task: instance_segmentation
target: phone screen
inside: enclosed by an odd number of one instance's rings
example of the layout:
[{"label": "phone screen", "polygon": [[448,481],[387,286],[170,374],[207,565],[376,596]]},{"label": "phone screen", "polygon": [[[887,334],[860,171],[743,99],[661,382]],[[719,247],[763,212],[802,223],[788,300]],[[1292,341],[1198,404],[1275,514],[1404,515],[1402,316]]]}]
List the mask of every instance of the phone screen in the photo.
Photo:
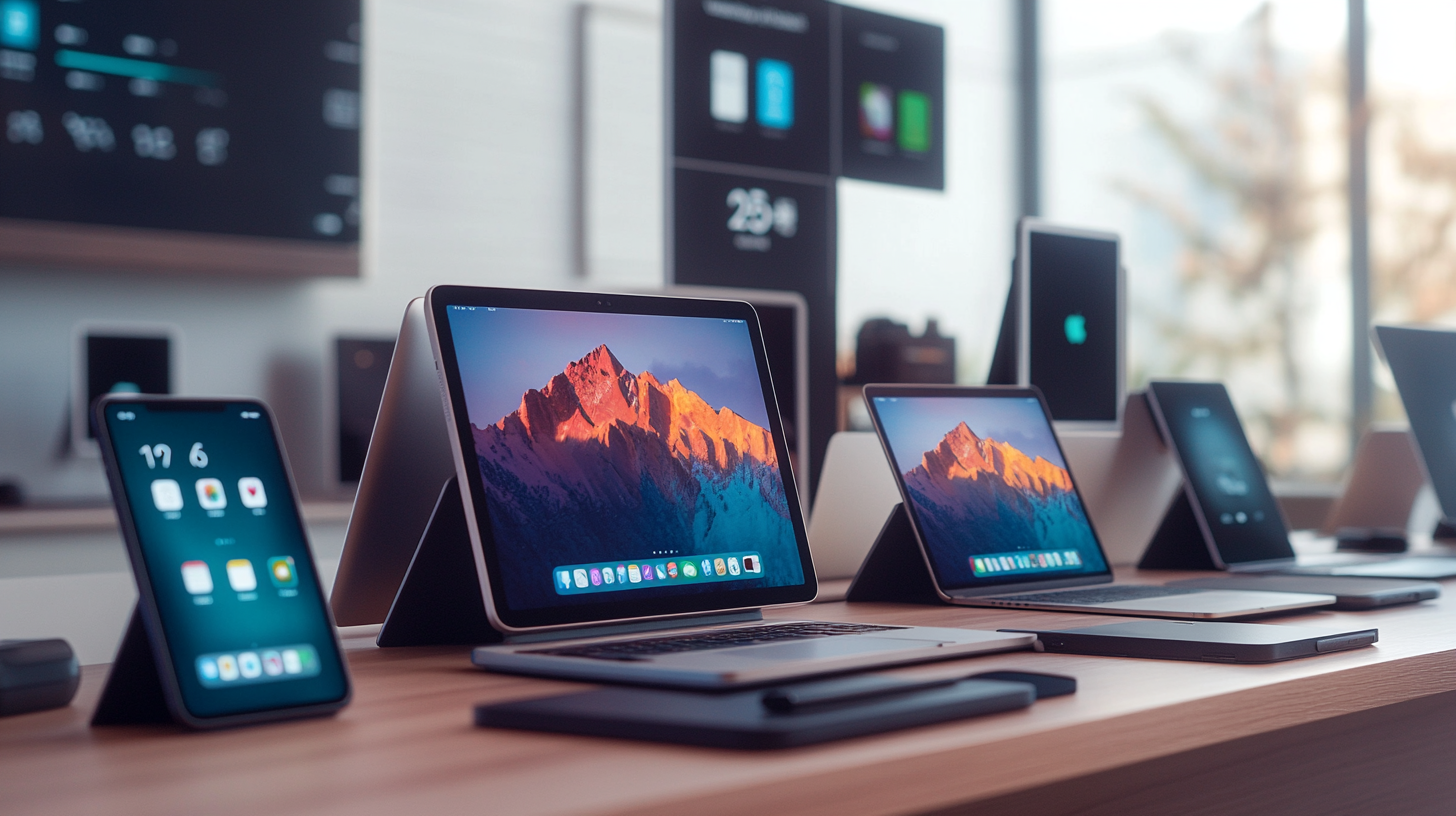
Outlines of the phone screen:
[{"label": "phone screen", "polygon": [[1295,557],[1280,510],[1242,428],[1228,393],[1222,383],[1173,382],[1149,382],[1150,404],[1166,430],[1223,562],[1231,564],[1291,558]]},{"label": "phone screen", "polygon": [[194,717],[207,718],[337,702],[348,695],[348,681],[287,473],[266,407],[252,401],[176,401],[140,399],[105,403],[103,411],[113,486],[128,505],[135,535],[134,567],[144,572],[161,625],[184,707]]}]

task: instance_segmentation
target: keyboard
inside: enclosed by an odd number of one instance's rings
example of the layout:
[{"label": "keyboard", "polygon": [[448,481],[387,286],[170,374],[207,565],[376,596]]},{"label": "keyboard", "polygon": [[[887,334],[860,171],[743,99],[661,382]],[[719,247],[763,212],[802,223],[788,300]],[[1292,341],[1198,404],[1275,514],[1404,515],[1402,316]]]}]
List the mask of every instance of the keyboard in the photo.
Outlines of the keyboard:
[{"label": "keyboard", "polygon": [[1141,585],[1114,585],[1105,587],[1012,595],[994,596],[991,600],[1019,603],[1051,603],[1083,605],[1194,594],[1204,591],[1199,589]]},{"label": "keyboard", "polygon": [[795,622],[746,627],[676,636],[656,637],[533,650],[524,653],[609,660],[631,661],[646,660],[658,655],[746,646],[785,641],[858,634],[901,629],[905,627],[847,623],[817,622]]}]

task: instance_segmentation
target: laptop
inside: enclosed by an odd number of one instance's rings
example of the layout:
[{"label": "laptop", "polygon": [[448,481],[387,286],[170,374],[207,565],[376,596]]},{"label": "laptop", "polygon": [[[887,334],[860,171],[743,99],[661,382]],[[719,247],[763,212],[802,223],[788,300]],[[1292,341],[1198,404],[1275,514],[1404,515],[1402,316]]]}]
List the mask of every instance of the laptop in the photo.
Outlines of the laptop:
[{"label": "laptop", "polygon": [[1196,520],[1201,540],[1189,540],[1189,547],[1204,546],[1215,567],[1233,572],[1270,572],[1376,578],[1400,578],[1426,580],[1456,577],[1456,558],[1431,556],[1377,556],[1349,553],[1297,557],[1291,544],[1284,518],[1246,437],[1226,388],[1218,382],[1154,381],[1147,385],[1148,404],[1164,438],[1177,457],[1184,476],[1184,489]]},{"label": "laptop", "polygon": [[1192,619],[1215,619],[1259,615],[1331,605],[1335,599],[1328,595],[1117,584],[1052,426],[1044,399],[1035,387],[976,387],[867,385],[863,391],[877,432],[891,461],[904,504],[938,594],[947,602],[965,605]]},{"label": "laptop", "polygon": [[508,642],[474,649],[472,661],[481,668],[546,676],[702,688],[719,688],[1028,647],[1032,636],[960,629],[809,621],[762,622],[762,608],[805,603],[815,598],[817,583],[758,321],[752,305],[736,301],[439,286],[426,295],[425,311],[445,404],[450,442],[486,614]]}]

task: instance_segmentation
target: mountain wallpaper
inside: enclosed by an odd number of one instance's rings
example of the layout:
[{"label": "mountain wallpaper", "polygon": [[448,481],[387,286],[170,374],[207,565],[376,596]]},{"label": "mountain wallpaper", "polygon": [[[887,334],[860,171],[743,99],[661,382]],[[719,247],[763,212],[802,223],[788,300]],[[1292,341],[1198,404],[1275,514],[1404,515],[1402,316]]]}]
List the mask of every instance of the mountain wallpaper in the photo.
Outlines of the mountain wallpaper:
[{"label": "mountain wallpaper", "polygon": [[932,449],[924,453],[919,464],[904,474],[906,487],[916,507],[922,530],[938,564],[953,569],[955,578],[968,584],[975,577],[967,557],[976,555],[1052,549],[1078,549],[1090,567],[1099,562],[1097,546],[1085,512],[1066,469],[1040,456],[1030,456],[1011,444],[977,436],[964,421],[958,424]]},{"label": "mountain wallpaper", "polygon": [[[483,428],[472,422],[471,429],[512,607],[529,608],[568,602],[553,590],[552,568],[561,565],[664,555],[690,555],[756,549],[764,556],[766,585],[802,583],[795,537],[770,431],[727,407],[715,408],[676,378],[661,382],[651,371],[629,372],[604,343],[555,374],[543,387],[525,390],[516,409]],[[673,592],[718,591],[724,586],[697,584],[674,588]],[[605,602],[606,596],[571,600]]]}]

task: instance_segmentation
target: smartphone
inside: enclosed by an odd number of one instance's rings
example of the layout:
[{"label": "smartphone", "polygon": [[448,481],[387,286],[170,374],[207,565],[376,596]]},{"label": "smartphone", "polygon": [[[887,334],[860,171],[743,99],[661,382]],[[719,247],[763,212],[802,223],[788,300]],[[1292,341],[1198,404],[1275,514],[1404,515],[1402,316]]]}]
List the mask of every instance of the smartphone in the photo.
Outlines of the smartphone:
[{"label": "smartphone", "polygon": [[258,400],[111,396],[100,398],[92,409],[98,440],[139,592],[139,611],[148,636],[169,710],[177,721],[196,729],[333,713],[348,703],[352,688],[329,608],[320,585],[289,471],[270,410]]}]

